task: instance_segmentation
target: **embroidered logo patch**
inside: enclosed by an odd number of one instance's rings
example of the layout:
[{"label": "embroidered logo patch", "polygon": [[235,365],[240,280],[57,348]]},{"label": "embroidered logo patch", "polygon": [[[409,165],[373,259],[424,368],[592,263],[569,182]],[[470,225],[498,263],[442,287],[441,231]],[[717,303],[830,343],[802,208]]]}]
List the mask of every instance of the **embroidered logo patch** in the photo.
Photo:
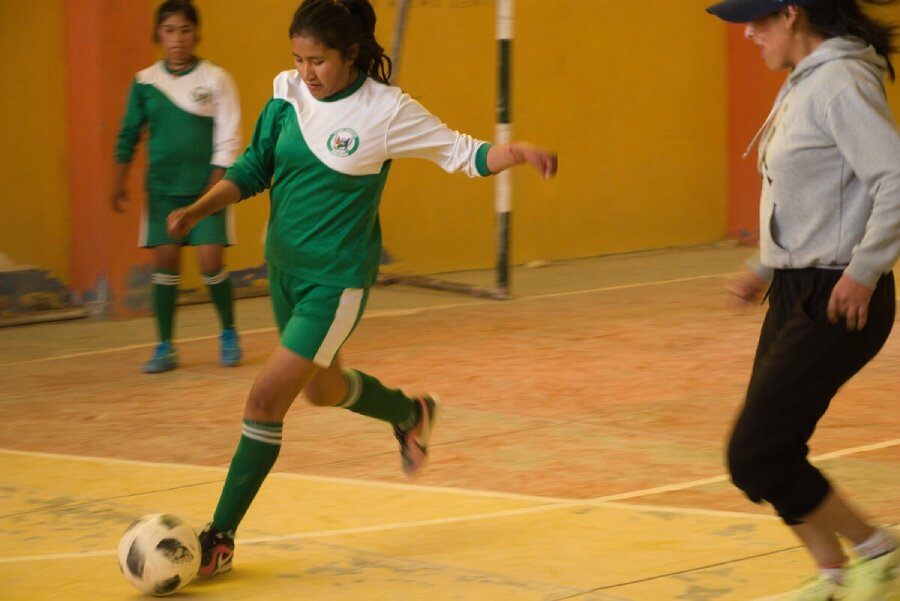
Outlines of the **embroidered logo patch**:
[{"label": "embroidered logo patch", "polygon": [[200,105],[205,105],[210,103],[212,99],[212,92],[210,89],[201,86],[193,89],[190,94],[193,101]]},{"label": "embroidered logo patch", "polygon": [[346,157],[351,155],[358,149],[360,142],[358,134],[353,129],[347,128],[342,128],[332,133],[327,140],[327,149],[334,155],[340,157]]}]

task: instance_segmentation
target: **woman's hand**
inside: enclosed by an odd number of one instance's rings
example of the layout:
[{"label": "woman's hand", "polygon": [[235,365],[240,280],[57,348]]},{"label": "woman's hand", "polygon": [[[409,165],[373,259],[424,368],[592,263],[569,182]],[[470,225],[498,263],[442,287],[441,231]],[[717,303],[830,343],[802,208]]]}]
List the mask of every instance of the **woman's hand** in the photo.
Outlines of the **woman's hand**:
[{"label": "woman's hand", "polygon": [[731,279],[726,285],[726,289],[734,298],[740,302],[735,304],[752,303],[758,302],[764,293],[770,282],[768,282],[750,269],[746,269],[745,271]]},{"label": "woman's hand", "polygon": [[827,311],[829,321],[833,324],[837,323],[840,318],[844,318],[848,331],[862,330],[867,322],[869,304],[874,289],[864,286],[844,273],[835,285],[830,296]]}]

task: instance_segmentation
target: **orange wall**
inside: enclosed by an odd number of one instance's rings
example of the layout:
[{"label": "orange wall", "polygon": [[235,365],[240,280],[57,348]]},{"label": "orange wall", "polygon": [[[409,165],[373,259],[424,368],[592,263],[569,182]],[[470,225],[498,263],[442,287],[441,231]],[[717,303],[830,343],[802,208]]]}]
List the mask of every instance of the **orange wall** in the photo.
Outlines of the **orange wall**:
[{"label": "orange wall", "polygon": [[777,92],[786,76],[784,72],[774,72],[767,69],[757,48],[743,37],[743,25],[726,25],[726,44],[728,59],[728,115],[729,123],[727,148],[729,176],[728,181],[729,203],[729,237],[744,243],[753,243],[758,240],[759,230],[758,203],[761,191],[761,184],[756,165],[756,146],[746,159],[742,158],[743,153],[768,115]]},{"label": "orange wall", "polygon": [[151,8],[148,0],[64,0],[67,79],[66,85],[69,160],[69,186],[72,209],[71,226],[71,289],[78,295],[91,296],[101,276],[107,278],[110,296],[119,300],[127,298],[133,267],[148,260],[147,253],[136,248],[137,224],[143,199],[138,164],[132,171],[128,213],[123,216],[112,211],[109,202],[113,170],[113,149],[128,89],[136,71],[153,60],[147,16]]}]

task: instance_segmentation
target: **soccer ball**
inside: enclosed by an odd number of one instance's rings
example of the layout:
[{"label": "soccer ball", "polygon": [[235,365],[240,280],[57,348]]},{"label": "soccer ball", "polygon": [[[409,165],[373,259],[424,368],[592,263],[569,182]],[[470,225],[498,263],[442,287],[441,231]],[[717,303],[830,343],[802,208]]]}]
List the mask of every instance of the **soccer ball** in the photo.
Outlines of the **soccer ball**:
[{"label": "soccer ball", "polygon": [[172,594],[187,585],[198,572],[201,556],[201,550],[198,536],[192,528],[176,516],[168,514],[150,514],[137,519],[126,530],[120,541],[118,548],[119,567],[126,579],[142,593],[159,596]]}]

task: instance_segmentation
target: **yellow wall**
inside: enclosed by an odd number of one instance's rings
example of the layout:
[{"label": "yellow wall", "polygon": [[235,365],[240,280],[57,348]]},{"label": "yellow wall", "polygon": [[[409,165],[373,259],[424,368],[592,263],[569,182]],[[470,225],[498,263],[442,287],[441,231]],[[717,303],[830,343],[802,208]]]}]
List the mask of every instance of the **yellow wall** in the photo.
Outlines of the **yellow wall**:
[{"label": "yellow wall", "polygon": [[[0,223],[0,253],[14,264],[34,266],[50,270],[53,276],[64,280],[68,277],[69,261],[68,195],[64,80],[62,8],[60,0],[43,0],[39,2],[0,2],[0,76],[0,81],[4,82],[0,103]],[[4,257],[0,257],[1,270]]]},{"label": "yellow wall", "polygon": [[[704,1],[628,3],[610,0],[516,0],[512,114],[515,137],[557,149],[562,162],[558,180],[545,183],[525,167],[514,171],[513,261],[517,263],[707,242],[723,238],[726,228],[727,126],[725,25],[704,13]],[[17,83],[0,97],[0,205],[0,252],[17,264],[37,265],[66,281],[69,277],[69,212],[61,0],[35,2],[0,2],[0,49],[7,58],[0,66],[2,81]],[[496,47],[494,37],[494,0],[412,0],[398,83],[451,126],[485,139],[493,139],[496,96]],[[446,175],[429,162],[399,161],[394,167],[384,198],[382,213],[386,247],[402,261],[396,268],[423,273],[492,265],[494,258],[493,180]],[[278,71],[292,67],[286,31],[299,0],[196,0],[203,21],[201,54],[225,66],[238,81],[244,112],[245,141],[250,138],[256,117],[270,95],[272,78]],[[237,207],[238,245],[230,251],[229,267],[240,270],[262,263],[262,236],[268,210],[265,196]],[[372,0],[379,15],[378,35],[383,45],[391,47],[396,0]],[[895,115],[900,115],[900,84],[891,85],[888,92]],[[900,7],[892,6],[881,15],[896,22]],[[191,277],[193,259],[185,262],[188,286],[197,284]],[[149,37],[153,14],[146,14]]]},{"label": "yellow wall", "polygon": [[[725,236],[726,202],[725,40],[721,29],[696,3],[642,3],[630,4],[627,11],[611,0],[517,1],[513,75],[513,116],[515,137],[557,149],[561,158],[560,176],[555,182],[544,182],[524,167],[514,174],[513,263],[716,241]],[[496,49],[493,0],[412,0],[397,83],[452,127],[490,141],[494,135],[496,92]],[[494,258],[493,180],[445,174],[430,162],[398,161],[393,167],[382,206],[385,246],[403,262],[393,267],[420,273],[492,266]],[[278,71],[292,67],[286,31],[298,2],[290,0],[258,0],[251,11],[240,0],[197,0],[203,23],[202,54],[226,67],[238,81],[244,110],[245,140],[250,138],[254,121],[271,92],[271,80]],[[267,210],[264,197],[238,207],[238,245],[229,252],[233,269],[258,264]],[[391,48],[396,0],[375,0],[381,45]]]}]

